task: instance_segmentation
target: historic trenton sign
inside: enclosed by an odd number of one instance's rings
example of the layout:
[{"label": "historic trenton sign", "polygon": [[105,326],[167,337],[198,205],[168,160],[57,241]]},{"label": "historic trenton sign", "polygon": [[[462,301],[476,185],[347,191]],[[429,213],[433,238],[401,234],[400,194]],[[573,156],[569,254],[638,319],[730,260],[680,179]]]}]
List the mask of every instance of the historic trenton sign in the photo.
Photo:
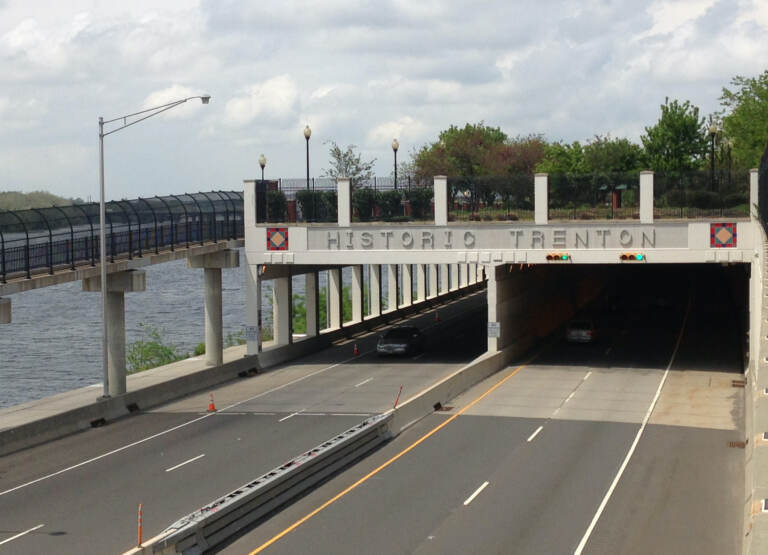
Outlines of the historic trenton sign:
[{"label": "historic trenton sign", "polygon": [[313,229],[309,230],[308,245],[310,250],[454,250],[509,249],[521,250],[536,249],[602,249],[637,248],[687,248],[687,226],[669,226],[661,227],[637,225],[617,226],[594,225],[590,226],[558,227],[549,225],[545,226],[491,227],[468,229],[457,228],[444,229],[393,226],[388,228],[339,230],[323,229]]}]

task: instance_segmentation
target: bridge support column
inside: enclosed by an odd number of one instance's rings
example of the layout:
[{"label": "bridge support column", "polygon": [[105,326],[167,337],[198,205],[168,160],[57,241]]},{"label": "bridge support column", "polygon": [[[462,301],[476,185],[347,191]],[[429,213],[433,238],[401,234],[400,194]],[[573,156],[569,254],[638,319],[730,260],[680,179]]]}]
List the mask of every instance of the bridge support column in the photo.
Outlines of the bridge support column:
[{"label": "bridge support column", "polygon": [[218,366],[223,365],[223,333],[222,310],[222,269],[239,267],[239,251],[230,249],[202,255],[187,257],[187,268],[203,268],[205,277],[204,294],[205,318],[205,344],[206,348],[205,361],[207,365]]},{"label": "bridge support column", "polygon": [[535,224],[540,225],[548,224],[548,173],[536,173],[534,179],[535,213]]},{"label": "bridge support column", "polygon": [[312,337],[318,335],[319,331],[319,308],[318,304],[319,300],[318,289],[318,271],[305,273],[305,300],[306,322],[306,333],[307,337]]},{"label": "bridge support column", "polygon": [[380,316],[382,311],[381,308],[381,265],[375,264],[369,265],[369,282],[370,316]]},{"label": "bridge support column", "polygon": [[387,269],[388,271],[388,288],[387,311],[392,311],[398,309],[398,265],[394,264],[389,264]]},{"label": "bridge support column", "polygon": [[262,351],[262,307],[261,303],[262,299],[262,288],[261,284],[262,280],[259,274],[260,265],[254,265],[248,264],[246,268],[246,294],[247,314],[248,328],[255,330],[255,334],[247,333],[247,355],[255,355]]},{"label": "bridge support column", "polygon": [[[108,364],[109,396],[118,396],[126,393],[126,378],[127,374],[125,352],[125,292],[141,292],[146,290],[146,273],[142,270],[128,270],[128,271],[112,273],[107,276],[106,310],[107,322]],[[90,292],[101,292],[100,276],[96,276],[82,280],[83,291]]]},{"label": "bridge support column", "polygon": [[342,273],[341,268],[336,268],[328,271],[329,305],[329,328],[334,329],[341,328],[343,324],[342,297]]},{"label": "bridge support column", "polygon": [[651,171],[641,171],[639,184],[640,188],[639,196],[640,195],[639,203],[640,205],[640,223],[653,223],[654,219],[653,209],[654,189],[654,173]]},{"label": "bridge support column", "polygon": [[425,301],[427,296],[426,291],[427,290],[425,264],[419,264],[416,266],[417,274],[417,302]]},{"label": "bridge support column", "polygon": [[11,318],[12,314],[11,309],[11,300],[6,298],[0,298],[0,324],[7,324],[11,323]]},{"label": "bridge support column", "polygon": [[362,322],[364,314],[363,307],[363,265],[354,265],[352,269],[351,299],[352,301],[352,322]]},{"label": "bridge support column", "polygon": [[758,209],[759,203],[759,195],[758,191],[759,177],[758,169],[750,169],[749,176],[750,206],[750,218],[754,221],[759,219]]},{"label": "bridge support column", "polygon": [[448,293],[450,289],[450,265],[446,264],[440,264],[440,281],[439,294],[442,295]]},{"label": "bridge support column", "polygon": [[459,271],[458,284],[459,288],[465,288],[468,284],[468,264],[459,264],[458,267]]},{"label": "bridge support column", "polygon": [[430,264],[428,267],[429,277],[428,298],[434,298],[438,296],[438,272],[436,264]]},{"label": "bridge support column", "polygon": [[450,291],[454,291],[459,289],[459,264],[450,264]]},{"label": "bridge support column", "polygon": [[402,264],[402,290],[403,306],[411,306],[413,303],[412,293],[413,295],[413,285],[412,264]]},{"label": "bridge support column", "polygon": [[287,345],[292,343],[292,276],[274,278],[273,295],[273,318],[274,338],[276,345]]},{"label": "bridge support column", "polygon": [[469,274],[468,279],[468,285],[472,285],[477,283],[477,269],[478,265],[473,263],[472,263],[468,265],[468,270]]}]

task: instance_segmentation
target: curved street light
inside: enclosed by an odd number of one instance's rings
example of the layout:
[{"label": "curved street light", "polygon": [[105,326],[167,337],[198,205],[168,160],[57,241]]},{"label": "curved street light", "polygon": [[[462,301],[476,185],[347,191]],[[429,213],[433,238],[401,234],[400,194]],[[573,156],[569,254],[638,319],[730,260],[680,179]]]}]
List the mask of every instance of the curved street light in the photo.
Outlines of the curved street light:
[{"label": "curved street light", "polygon": [[[102,358],[103,380],[103,398],[110,397],[110,390],[108,364],[108,335],[107,312],[107,286],[105,222],[106,218],[104,172],[104,137],[122,130],[173,108],[194,99],[200,99],[203,104],[210,104],[211,95],[206,94],[199,96],[189,97],[151,108],[107,120],[102,117],[98,117],[99,129],[100,188],[100,227],[99,231],[100,245],[100,275],[102,303]],[[122,120],[122,125],[111,130],[104,132],[104,126]],[[132,121],[127,121],[131,118],[138,118]]]}]

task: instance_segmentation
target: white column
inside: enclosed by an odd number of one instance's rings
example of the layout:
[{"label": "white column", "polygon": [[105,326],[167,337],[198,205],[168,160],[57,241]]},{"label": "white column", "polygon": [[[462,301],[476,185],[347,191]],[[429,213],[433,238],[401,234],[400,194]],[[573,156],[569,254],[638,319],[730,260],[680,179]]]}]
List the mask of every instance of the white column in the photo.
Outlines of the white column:
[{"label": "white column", "polygon": [[[496,274],[495,267],[491,266],[488,273],[487,296],[488,322],[499,322],[497,309],[498,297],[498,285],[496,279]],[[487,342],[487,348],[489,353],[493,353],[498,351],[498,339],[494,337],[488,337]]]},{"label": "white column", "polygon": [[337,180],[338,225],[341,227],[349,227],[351,223],[351,192],[350,179],[346,177],[340,177]]},{"label": "white column", "polygon": [[750,216],[752,220],[759,220],[759,187],[758,189],[759,180],[758,169],[751,169],[749,177],[749,186],[750,194],[749,198],[750,208]]},{"label": "white column", "polygon": [[434,298],[438,296],[438,273],[436,264],[429,264],[429,291],[428,298]]},{"label": "white column", "polygon": [[370,277],[369,281],[370,315],[373,317],[381,315],[381,265],[373,264],[369,268],[369,273]]},{"label": "white column", "polygon": [[419,264],[416,266],[417,272],[417,302],[425,301],[427,296],[426,291],[426,272],[424,264]]},{"label": "white column", "polygon": [[448,293],[450,290],[450,265],[446,264],[440,264],[440,283],[439,294],[442,295]]},{"label": "white column", "polygon": [[477,283],[477,264],[472,263],[468,265],[468,273],[469,271],[468,280],[468,284],[472,285],[476,283]]},{"label": "white column", "polygon": [[353,265],[352,270],[351,299],[352,301],[352,322],[361,322],[363,318],[363,269],[362,265]]},{"label": "white column", "polygon": [[342,275],[341,268],[328,270],[329,280],[329,303],[330,311],[329,316],[331,329],[337,329],[342,327],[342,319],[343,315],[342,308]]},{"label": "white column", "polygon": [[398,309],[398,266],[395,264],[389,264],[387,268],[388,274],[388,290],[387,311],[392,311]]},{"label": "white column", "polygon": [[435,226],[446,226],[448,222],[448,201],[447,176],[435,176],[433,181],[434,191],[433,197],[434,201],[434,208]]},{"label": "white column", "polygon": [[451,272],[450,279],[450,290],[453,291],[459,289],[459,264],[450,264],[450,271]]},{"label": "white column", "polygon": [[256,212],[255,207],[256,197],[255,192],[256,180],[244,180],[243,211],[243,219],[246,228],[252,226],[256,225]]},{"label": "white column", "polygon": [[464,288],[468,285],[469,269],[469,264],[459,264],[459,287]]},{"label": "white column", "polygon": [[318,274],[316,271],[305,274],[305,300],[306,322],[306,336],[311,337],[318,335],[319,330],[318,315],[319,317],[318,302],[319,298],[318,291]]},{"label": "white column", "polygon": [[477,270],[476,281],[479,282],[483,282],[484,280],[484,266],[480,264],[477,265]]},{"label": "white column", "polygon": [[12,322],[11,300],[7,298],[0,298],[0,324],[8,324]]},{"label": "white column", "polygon": [[536,173],[534,179],[535,211],[535,224],[540,225],[548,224],[548,173]]},{"label": "white column", "polygon": [[248,355],[256,355],[262,350],[262,333],[261,296],[262,294],[261,281],[259,274],[260,265],[254,265],[248,264],[246,268],[246,291],[247,323],[248,327],[256,331],[255,336],[251,334],[247,334],[247,345],[246,349]]},{"label": "white column", "polygon": [[273,279],[273,316],[274,340],[277,345],[287,345],[292,343],[292,308],[291,277],[282,277]]},{"label": "white column", "polygon": [[654,219],[653,211],[654,205],[654,175],[652,171],[640,171],[640,223],[644,223],[648,224],[653,223]]},{"label": "white column", "polygon": [[402,264],[402,286],[403,306],[411,306],[413,303],[412,294],[413,290],[412,269],[412,264]]}]

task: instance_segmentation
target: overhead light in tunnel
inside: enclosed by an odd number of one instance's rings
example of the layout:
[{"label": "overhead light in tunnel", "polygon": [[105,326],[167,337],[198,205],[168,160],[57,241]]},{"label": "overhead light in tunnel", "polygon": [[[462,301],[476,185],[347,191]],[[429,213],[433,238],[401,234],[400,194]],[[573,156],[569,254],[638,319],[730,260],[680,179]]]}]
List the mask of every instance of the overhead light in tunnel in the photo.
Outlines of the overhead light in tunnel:
[{"label": "overhead light in tunnel", "polygon": [[566,261],[570,260],[570,255],[567,253],[548,253],[546,257],[546,260],[551,261]]},{"label": "overhead light in tunnel", "polygon": [[625,252],[620,255],[620,259],[623,261],[632,261],[637,262],[646,260],[645,253],[629,252]]}]

